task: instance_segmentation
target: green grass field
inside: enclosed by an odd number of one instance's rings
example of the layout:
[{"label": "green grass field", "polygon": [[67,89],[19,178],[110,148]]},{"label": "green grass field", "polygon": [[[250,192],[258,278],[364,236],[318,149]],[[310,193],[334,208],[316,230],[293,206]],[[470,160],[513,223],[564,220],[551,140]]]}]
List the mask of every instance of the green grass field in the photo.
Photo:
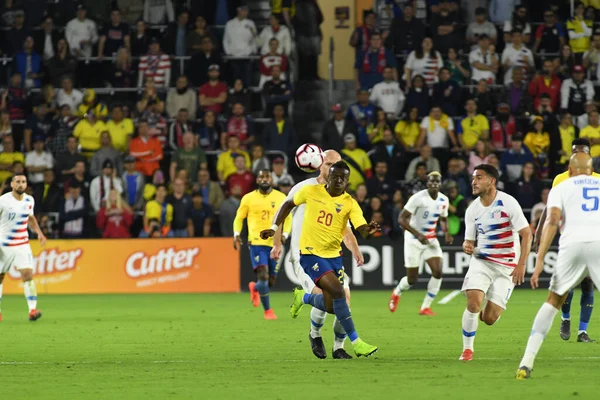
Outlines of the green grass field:
[{"label": "green grass field", "polygon": [[[541,351],[531,381],[515,381],[514,377],[535,315],[547,292],[523,290],[515,293],[498,325],[491,328],[480,324],[475,345],[475,360],[467,364],[457,361],[461,351],[461,318],[465,301],[459,296],[447,305],[433,305],[438,317],[421,317],[416,313],[424,295],[422,291],[407,292],[394,315],[387,310],[388,292],[353,292],[352,310],[358,332],[367,341],[379,346],[379,352],[372,358],[347,360],[318,360],[311,353],[307,338],[309,326],[309,307],[305,307],[299,319],[293,321],[287,312],[292,293],[275,293],[271,304],[280,318],[276,321],[263,321],[262,310],[251,307],[247,294],[208,295],[48,296],[40,298],[40,308],[46,313],[39,322],[27,322],[25,299],[20,296],[5,296],[2,303],[3,320],[0,324],[3,342],[0,354],[1,397],[8,399],[112,399],[120,398],[169,399],[478,399],[543,399],[597,399],[600,345],[575,343],[575,333],[570,342],[563,342],[558,335],[558,317]],[[590,335],[600,340],[600,315],[592,318]],[[331,315],[325,324],[324,339],[331,353]],[[572,315],[578,315],[578,304]]]}]

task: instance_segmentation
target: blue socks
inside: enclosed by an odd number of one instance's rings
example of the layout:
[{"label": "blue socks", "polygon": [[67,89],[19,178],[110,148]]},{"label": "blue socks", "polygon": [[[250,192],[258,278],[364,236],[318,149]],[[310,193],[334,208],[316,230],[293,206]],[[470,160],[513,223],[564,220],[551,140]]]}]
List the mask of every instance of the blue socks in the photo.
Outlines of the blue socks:
[{"label": "blue socks", "polygon": [[593,309],[594,301],[594,290],[590,291],[582,291],[580,303],[581,309],[580,313],[580,317],[579,332],[586,331],[590,320]]},{"label": "blue socks", "polygon": [[268,281],[262,280],[257,280],[256,285],[255,287],[258,292],[260,295],[260,299],[263,307],[265,311],[269,310],[270,308],[269,288]]},{"label": "blue socks", "polygon": [[574,294],[574,290],[571,290],[561,309],[562,313],[562,318],[563,320],[567,320],[571,318],[570,315],[570,311],[572,299]]},{"label": "blue socks", "polygon": [[348,305],[345,298],[340,298],[336,299],[333,299],[333,306],[334,312],[337,318],[344,329],[344,330],[352,342],[356,341],[359,337],[355,329],[354,325]]},{"label": "blue socks", "polygon": [[323,295],[321,294],[304,294],[303,298],[303,302],[304,304],[308,304],[322,311],[327,311],[325,307],[324,302]]}]

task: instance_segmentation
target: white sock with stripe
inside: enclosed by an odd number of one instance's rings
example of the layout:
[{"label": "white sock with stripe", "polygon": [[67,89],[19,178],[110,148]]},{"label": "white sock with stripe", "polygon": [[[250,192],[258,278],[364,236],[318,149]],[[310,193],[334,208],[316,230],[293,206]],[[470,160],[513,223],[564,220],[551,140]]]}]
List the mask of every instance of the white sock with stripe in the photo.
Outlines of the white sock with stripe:
[{"label": "white sock with stripe", "polygon": [[400,295],[402,291],[405,291],[410,289],[412,285],[409,284],[407,276],[404,276],[400,281],[397,286],[394,290],[393,293],[396,295]]},{"label": "white sock with stripe", "polygon": [[32,280],[25,282],[24,283],[24,292],[27,302],[28,305],[29,311],[35,310],[37,307],[37,295],[35,283],[33,279]]},{"label": "white sock with stripe", "polygon": [[327,316],[327,312],[318,309],[313,307],[310,314],[311,322],[311,327],[310,334],[313,339],[317,337],[321,337],[321,332],[322,328]]},{"label": "white sock with stripe", "polygon": [[524,366],[532,370],[536,356],[547,334],[550,330],[554,319],[559,310],[548,303],[544,303],[538,312],[534,320],[533,325],[527,344],[524,355],[519,366]]},{"label": "white sock with stripe", "polygon": [[479,313],[472,313],[465,309],[462,319],[462,325],[463,347],[463,351],[467,349],[474,350],[474,342],[476,331],[478,326],[479,318]]},{"label": "white sock with stripe", "polygon": [[423,302],[421,308],[421,310],[425,309],[430,307],[432,303],[439,291],[441,287],[442,282],[442,278],[438,279],[432,276],[428,282],[427,291]]}]

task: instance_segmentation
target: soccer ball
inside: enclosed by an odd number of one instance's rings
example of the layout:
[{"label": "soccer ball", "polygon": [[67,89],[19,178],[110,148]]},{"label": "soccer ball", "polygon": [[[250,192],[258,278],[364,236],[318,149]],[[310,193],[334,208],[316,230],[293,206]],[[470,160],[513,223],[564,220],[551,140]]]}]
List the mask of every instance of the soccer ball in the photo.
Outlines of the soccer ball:
[{"label": "soccer ball", "polygon": [[321,166],[323,162],[323,153],[322,149],[318,146],[314,144],[307,143],[300,146],[297,150],[295,156],[296,165],[303,171],[308,173],[312,173],[318,170]]}]

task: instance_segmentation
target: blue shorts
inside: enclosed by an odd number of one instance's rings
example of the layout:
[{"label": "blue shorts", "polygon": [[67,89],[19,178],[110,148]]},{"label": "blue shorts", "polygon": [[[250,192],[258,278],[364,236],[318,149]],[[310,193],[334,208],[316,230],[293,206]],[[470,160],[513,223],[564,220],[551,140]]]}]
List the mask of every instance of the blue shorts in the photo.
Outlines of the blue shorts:
[{"label": "blue shorts", "polygon": [[277,276],[280,266],[279,262],[270,258],[270,252],[273,247],[261,245],[249,245],[250,254],[252,267],[255,271],[259,267],[263,266],[267,266],[269,271],[269,276]]},{"label": "blue shorts", "polygon": [[320,278],[329,272],[334,272],[336,276],[343,286],[344,284],[345,274],[342,259],[342,257],[328,258],[324,258],[313,255],[300,255],[300,263],[306,274],[316,283],[317,283]]}]

